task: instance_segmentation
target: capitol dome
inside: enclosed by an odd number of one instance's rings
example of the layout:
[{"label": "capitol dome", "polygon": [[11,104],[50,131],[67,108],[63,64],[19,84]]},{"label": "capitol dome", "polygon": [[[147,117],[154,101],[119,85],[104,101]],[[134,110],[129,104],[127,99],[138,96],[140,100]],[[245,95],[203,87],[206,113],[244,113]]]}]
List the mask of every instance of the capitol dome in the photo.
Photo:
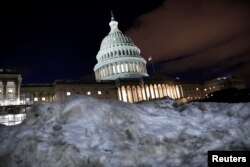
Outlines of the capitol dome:
[{"label": "capitol dome", "polygon": [[111,29],[108,35],[102,40],[101,44],[100,49],[96,57],[98,62],[94,67],[95,77],[97,81],[106,80],[115,80],[119,78],[139,78],[143,77],[148,76],[146,68],[146,60],[140,56],[140,49],[134,44],[132,40],[121,32],[118,28],[118,22],[114,18],[112,14],[111,21],[109,24]]}]

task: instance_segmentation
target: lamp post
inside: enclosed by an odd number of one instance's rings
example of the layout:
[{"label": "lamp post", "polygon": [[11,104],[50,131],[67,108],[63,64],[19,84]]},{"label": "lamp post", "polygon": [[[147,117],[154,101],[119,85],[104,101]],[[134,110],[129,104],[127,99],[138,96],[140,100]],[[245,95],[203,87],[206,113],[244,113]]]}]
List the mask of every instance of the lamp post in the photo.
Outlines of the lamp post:
[{"label": "lamp post", "polygon": [[154,75],[155,71],[153,63],[151,55],[148,59],[149,63],[150,61],[152,66],[153,72]]}]

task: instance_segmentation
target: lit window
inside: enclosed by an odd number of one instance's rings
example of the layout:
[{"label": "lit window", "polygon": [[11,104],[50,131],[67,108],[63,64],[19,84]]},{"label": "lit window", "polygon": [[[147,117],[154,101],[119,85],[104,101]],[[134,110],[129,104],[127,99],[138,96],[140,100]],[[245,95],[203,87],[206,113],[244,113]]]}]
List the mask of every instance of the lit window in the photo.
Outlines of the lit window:
[{"label": "lit window", "polygon": [[204,90],[205,91],[207,91],[206,87]]},{"label": "lit window", "polygon": [[71,95],[71,92],[66,92],[66,95],[69,96]]},{"label": "lit window", "polygon": [[100,95],[103,93],[100,91],[97,92],[99,96]]},{"label": "lit window", "polygon": [[211,90],[211,87],[208,88]]},{"label": "lit window", "polygon": [[1,95],[2,91],[0,88],[0,93]]},{"label": "lit window", "polygon": [[215,86],[213,86],[213,89],[215,89]]},{"label": "lit window", "polygon": [[26,101],[30,101],[30,98],[26,98]]},{"label": "lit window", "polygon": [[197,92],[199,89],[200,88],[196,88]]},{"label": "lit window", "polygon": [[13,89],[8,89],[8,93],[13,93]]},{"label": "lit window", "polygon": [[42,101],[45,101],[47,99],[44,97],[42,97]]},{"label": "lit window", "polygon": [[39,100],[38,99],[36,96],[34,99],[35,102]]},{"label": "lit window", "polygon": [[91,95],[91,92],[89,91],[88,90],[87,95]]}]

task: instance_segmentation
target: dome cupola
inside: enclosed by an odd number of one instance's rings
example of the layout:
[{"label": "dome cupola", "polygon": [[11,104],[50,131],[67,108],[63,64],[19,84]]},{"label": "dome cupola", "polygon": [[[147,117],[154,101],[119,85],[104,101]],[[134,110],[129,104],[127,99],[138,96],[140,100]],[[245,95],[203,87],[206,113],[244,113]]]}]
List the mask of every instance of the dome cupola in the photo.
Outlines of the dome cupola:
[{"label": "dome cupola", "polygon": [[97,81],[106,80],[115,80],[119,78],[139,78],[143,77],[148,76],[146,68],[146,60],[140,56],[140,49],[134,44],[132,40],[121,32],[118,28],[118,23],[115,19],[111,11],[111,20],[109,24],[110,28],[109,34],[102,40],[101,44],[100,49],[96,57],[98,62],[94,68],[95,76]]}]

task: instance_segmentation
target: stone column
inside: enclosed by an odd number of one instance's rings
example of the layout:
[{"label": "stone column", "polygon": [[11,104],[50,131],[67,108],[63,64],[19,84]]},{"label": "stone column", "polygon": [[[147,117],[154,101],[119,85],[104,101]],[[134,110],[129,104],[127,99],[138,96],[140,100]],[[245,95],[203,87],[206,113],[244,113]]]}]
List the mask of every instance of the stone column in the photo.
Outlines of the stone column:
[{"label": "stone column", "polygon": [[181,98],[180,97],[180,93],[178,85],[175,86],[177,99]]},{"label": "stone column", "polygon": [[173,84],[171,87],[173,96],[175,100],[177,97],[176,96],[176,92],[175,87]]},{"label": "stone column", "polygon": [[6,90],[7,81],[5,80],[2,81],[3,87],[3,105],[7,104],[6,103],[6,99],[7,95],[6,97],[7,88]]},{"label": "stone column", "polygon": [[18,104],[19,100],[19,84],[17,80],[14,81],[15,87],[15,97],[16,101],[15,99],[15,104],[19,105]]},{"label": "stone column", "polygon": [[165,84],[162,84],[163,97],[167,96],[166,88]]},{"label": "stone column", "polygon": [[184,97],[183,90],[181,85],[179,85],[181,94],[181,97]]},{"label": "stone column", "polygon": [[149,87],[150,88],[150,92],[151,98],[152,99],[156,98],[155,94],[154,87],[151,83]]},{"label": "stone column", "polygon": [[126,89],[127,93],[128,102],[133,103],[133,101],[134,103],[133,98],[130,86],[128,84],[126,87],[127,91]]},{"label": "stone column", "polygon": [[120,101],[123,101],[122,88],[122,87],[121,85],[118,89],[118,94],[119,92],[118,96],[119,94]]},{"label": "stone column", "polygon": [[159,98],[159,93],[157,84],[155,84],[154,83],[153,88],[155,92],[155,98]]}]

